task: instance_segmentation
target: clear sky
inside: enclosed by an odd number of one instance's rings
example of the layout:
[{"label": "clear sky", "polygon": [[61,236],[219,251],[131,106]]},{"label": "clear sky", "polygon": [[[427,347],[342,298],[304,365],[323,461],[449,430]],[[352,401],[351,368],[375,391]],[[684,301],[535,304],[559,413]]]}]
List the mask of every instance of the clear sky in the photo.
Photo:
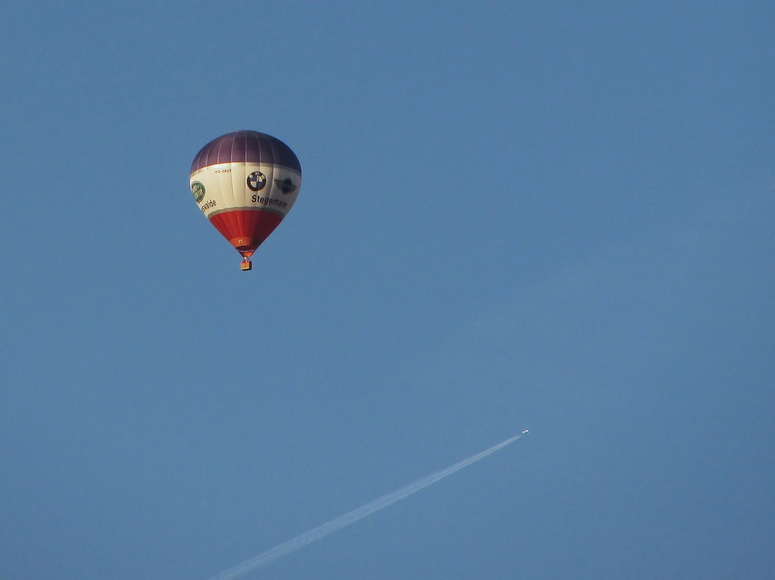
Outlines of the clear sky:
[{"label": "clear sky", "polygon": [[[775,577],[775,143],[775,4],[769,1],[655,2],[153,2],[97,3],[26,1],[5,5],[0,23],[0,113],[4,166],[0,290],[0,579],[207,579],[284,541],[529,428],[530,435],[459,473],[248,576],[265,579],[686,579]],[[198,211],[188,187],[189,163],[208,140],[237,129],[255,129],[283,139],[299,156],[305,179],[293,211],[255,255],[253,273],[240,272],[239,256]]]}]

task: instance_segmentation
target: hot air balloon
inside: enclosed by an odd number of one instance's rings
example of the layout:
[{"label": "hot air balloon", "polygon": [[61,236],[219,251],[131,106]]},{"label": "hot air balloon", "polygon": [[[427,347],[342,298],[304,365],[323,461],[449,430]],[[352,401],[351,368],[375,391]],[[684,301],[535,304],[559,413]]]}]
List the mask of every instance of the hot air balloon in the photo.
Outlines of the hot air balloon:
[{"label": "hot air balloon", "polygon": [[250,257],[280,223],[295,203],[301,184],[301,168],[298,158],[286,144],[271,136],[255,131],[241,130],[218,137],[204,146],[194,158],[190,171],[190,187],[198,207],[212,224],[243,256],[241,270],[247,271],[252,269]]}]

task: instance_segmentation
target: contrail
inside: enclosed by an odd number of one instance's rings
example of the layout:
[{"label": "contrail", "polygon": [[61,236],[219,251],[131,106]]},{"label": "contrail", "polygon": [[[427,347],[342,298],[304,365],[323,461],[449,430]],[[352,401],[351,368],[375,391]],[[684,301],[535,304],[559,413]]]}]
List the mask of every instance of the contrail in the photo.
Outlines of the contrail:
[{"label": "contrail", "polygon": [[529,431],[525,431],[471,457],[435,473],[420,479],[396,491],[387,494],[298,536],[279,545],[211,578],[210,580],[229,580],[234,579],[323,538],[328,535],[360,520],[375,512],[385,508],[392,504],[413,494],[492,454],[520,438]]}]

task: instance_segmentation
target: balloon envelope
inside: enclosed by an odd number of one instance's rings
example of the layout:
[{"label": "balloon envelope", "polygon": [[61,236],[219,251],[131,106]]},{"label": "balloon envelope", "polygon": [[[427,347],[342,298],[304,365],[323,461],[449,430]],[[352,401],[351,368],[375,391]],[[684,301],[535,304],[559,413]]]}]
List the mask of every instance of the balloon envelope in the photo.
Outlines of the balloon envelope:
[{"label": "balloon envelope", "polygon": [[255,131],[243,130],[224,135],[213,140],[203,147],[193,160],[190,171],[190,187],[196,202],[203,213],[216,228],[243,256],[243,269],[250,269],[249,258],[280,223],[295,203],[301,184],[301,168],[297,157],[287,145],[274,137]]}]

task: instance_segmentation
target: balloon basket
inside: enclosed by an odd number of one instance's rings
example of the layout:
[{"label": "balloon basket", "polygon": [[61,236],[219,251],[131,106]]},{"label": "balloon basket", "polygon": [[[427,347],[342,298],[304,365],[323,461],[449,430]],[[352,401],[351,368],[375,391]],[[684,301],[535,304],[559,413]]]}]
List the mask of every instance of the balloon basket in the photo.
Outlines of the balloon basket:
[{"label": "balloon basket", "polygon": [[242,271],[248,271],[252,270],[252,263],[248,258],[244,258],[240,266]]}]

